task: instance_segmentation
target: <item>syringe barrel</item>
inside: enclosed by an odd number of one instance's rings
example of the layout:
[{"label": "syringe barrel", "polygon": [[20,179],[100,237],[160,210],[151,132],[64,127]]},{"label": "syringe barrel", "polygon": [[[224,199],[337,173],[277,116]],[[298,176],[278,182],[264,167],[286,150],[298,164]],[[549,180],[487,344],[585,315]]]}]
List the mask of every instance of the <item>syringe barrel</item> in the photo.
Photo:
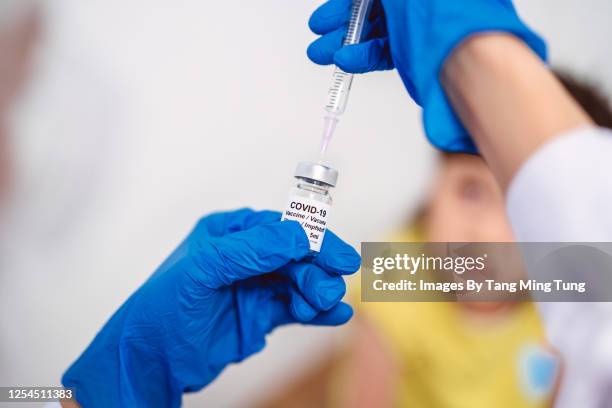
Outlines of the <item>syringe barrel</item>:
[{"label": "syringe barrel", "polygon": [[328,100],[325,109],[329,114],[339,115],[343,114],[348,100],[349,93],[352,83],[353,75],[345,72],[336,66],[333,73],[332,83],[328,91]]},{"label": "syringe barrel", "polygon": [[[328,92],[328,100],[325,109],[329,114],[340,115],[344,113],[353,79],[353,75],[345,72],[337,67],[334,70],[332,82]],[[348,25],[347,32],[342,45],[351,45],[360,43],[367,17],[371,8],[372,0],[353,0],[350,19]]]},{"label": "syringe barrel", "polygon": [[353,0],[350,19],[348,24],[347,33],[342,44],[349,45],[360,43],[367,16],[371,10],[372,0]]}]

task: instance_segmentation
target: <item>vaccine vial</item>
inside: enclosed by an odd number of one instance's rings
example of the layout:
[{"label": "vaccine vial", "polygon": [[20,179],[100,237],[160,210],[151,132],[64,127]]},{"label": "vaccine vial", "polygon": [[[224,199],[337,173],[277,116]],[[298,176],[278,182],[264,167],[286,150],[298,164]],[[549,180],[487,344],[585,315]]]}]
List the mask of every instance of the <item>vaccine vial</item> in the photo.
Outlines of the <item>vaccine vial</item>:
[{"label": "vaccine vial", "polygon": [[294,176],[296,180],[296,186],[291,189],[287,205],[281,219],[298,221],[308,236],[311,252],[316,253],[320,252],[328,222],[332,203],[330,189],[336,186],[338,175],[336,170],[318,163],[300,162],[297,167]]}]

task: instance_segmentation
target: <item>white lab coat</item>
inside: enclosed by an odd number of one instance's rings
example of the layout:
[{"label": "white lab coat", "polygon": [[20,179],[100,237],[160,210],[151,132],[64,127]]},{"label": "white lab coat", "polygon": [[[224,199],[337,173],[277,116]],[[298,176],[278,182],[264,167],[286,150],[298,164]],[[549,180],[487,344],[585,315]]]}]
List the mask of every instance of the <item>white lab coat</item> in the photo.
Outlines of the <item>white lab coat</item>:
[{"label": "white lab coat", "polygon": [[[542,147],[521,168],[510,185],[507,198],[508,211],[517,239],[523,242],[612,242],[612,131],[595,128],[585,128],[567,133]],[[562,355],[564,367],[560,393],[556,407],[605,407],[612,403],[612,303],[541,303],[540,307],[549,339]]]}]

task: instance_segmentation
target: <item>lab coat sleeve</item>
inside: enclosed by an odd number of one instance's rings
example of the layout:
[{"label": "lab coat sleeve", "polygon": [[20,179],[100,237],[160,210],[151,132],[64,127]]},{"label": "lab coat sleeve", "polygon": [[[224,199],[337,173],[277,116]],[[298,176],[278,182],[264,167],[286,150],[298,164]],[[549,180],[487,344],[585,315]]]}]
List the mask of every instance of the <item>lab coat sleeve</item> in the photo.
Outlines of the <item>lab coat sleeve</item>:
[{"label": "lab coat sleeve", "polygon": [[605,242],[612,241],[612,130],[598,128],[583,128],[561,136],[545,145],[530,158],[517,173],[508,190],[508,211],[518,241],[558,242],[563,241]]},{"label": "lab coat sleeve", "polygon": [[[572,131],[559,137],[540,148],[519,170],[509,188],[507,198],[507,209],[517,240],[523,242],[612,242],[612,130],[590,127]],[[560,393],[557,400],[557,407],[598,407],[612,397],[612,303],[540,303],[539,307],[550,343],[562,354],[564,367]]]}]

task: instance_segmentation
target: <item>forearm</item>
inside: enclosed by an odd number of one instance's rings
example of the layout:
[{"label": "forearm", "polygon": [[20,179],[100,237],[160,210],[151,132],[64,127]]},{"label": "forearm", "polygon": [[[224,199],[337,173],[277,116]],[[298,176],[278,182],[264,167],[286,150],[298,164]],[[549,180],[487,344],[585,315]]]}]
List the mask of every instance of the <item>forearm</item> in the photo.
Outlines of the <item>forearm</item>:
[{"label": "forearm", "polygon": [[487,34],[473,37],[460,46],[449,58],[442,70],[441,79],[450,102],[504,189],[506,189],[517,170],[540,146],[566,131],[591,124],[590,119],[564,89],[548,69],[529,48],[513,36],[504,34]]}]

